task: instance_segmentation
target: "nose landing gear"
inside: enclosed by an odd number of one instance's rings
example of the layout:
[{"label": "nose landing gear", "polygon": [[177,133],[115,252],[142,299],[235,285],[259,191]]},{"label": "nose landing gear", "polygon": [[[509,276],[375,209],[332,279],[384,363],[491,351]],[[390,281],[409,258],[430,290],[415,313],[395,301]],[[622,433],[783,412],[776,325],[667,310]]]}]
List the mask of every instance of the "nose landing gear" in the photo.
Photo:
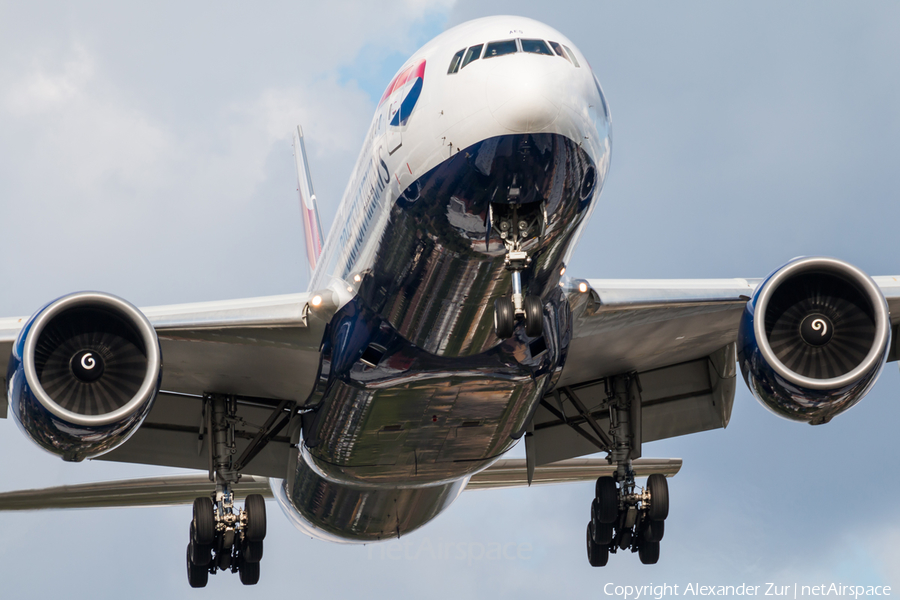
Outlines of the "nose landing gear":
[{"label": "nose landing gear", "polygon": [[517,319],[525,319],[525,334],[530,337],[539,337],[543,331],[543,310],[542,303],[539,297],[532,295],[524,296],[522,290],[521,272],[531,260],[525,252],[507,252],[506,261],[506,268],[511,272],[512,280],[512,298],[504,297],[496,299],[494,303],[494,324],[498,337],[504,339],[511,336]]},{"label": "nose landing gear", "polygon": [[491,205],[491,223],[494,219],[496,210],[497,223],[496,228],[508,251],[505,256],[504,265],[511,275],[512,285],[511,297],[497,298],[494,303],[494,321],[496,334],[502,339],[511,338],[516,321],[521,319],[525,321],[525,334],[530,337],[539,337],[543,332],[543,309],[541,299],[533,295],[523,295],[522,272],[531,264],[532,260],[525,251],[521,250],[521,245],[541,222],[542,212],[532,215],[523,206],[514,205]]}]

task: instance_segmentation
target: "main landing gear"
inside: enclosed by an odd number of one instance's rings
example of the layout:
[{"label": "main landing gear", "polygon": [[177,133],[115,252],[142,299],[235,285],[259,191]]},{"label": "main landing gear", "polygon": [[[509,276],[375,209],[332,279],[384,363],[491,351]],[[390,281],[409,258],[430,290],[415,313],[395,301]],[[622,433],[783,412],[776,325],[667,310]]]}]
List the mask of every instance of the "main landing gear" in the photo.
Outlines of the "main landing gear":
[{"label": "main landing gear", "polygon": [[[512,285],[512,296],[497,298],[494,302],[494,325],[497,336],[502,339],[511,337],[517,320],[522,319],[525,323],[525,334],[530,337],[540,337],[543,332],[543,309],[541,299],[537,296],[523,294],[522,271],[531,264],[532,260],[525,251],[521,251],[521,244],[541,223],[542,213],[527,209],[525,205],[491,205],[491,214],[490,221],[498,232],[507,249],[504,266],[511,273]],[[510,198],[518,197],[518,188],[510,188]]]},{"label": "main landing gear", "polygon": [[615,477],[599,477],[596,483],[595,496],[591,506],[591,518],[587,526],[587,551],[589,563],[595,567],[606,566],[610,553],[615,553],[619,550],[630,550],[638,553],[640,560],[643,564],[654,564],[659,560],[660,543],[664,534],[665,519],[668,514],[668,490],[665,476],[657,474],[650,475],[646,487],[637,493],[633,474],[619,483]]},{"label": "main landing gear", "polygon": [[654,564],[659,560],[660,542],[664,535],[664,525],[670,509],[666,476],[652,473],[642,489],[636,485],[631,459],[640,457],[641,439],[641,400],[640,385],[635,375],[625,375],[607,379],[607,405],[610,425],[608,436],[572,391],[569,396],[579,412],[606,445],[609,452],[608,460],[617,466],[615,476],[597,478],[586,535],[588,562],[595,567],[606,566],[610,553],[628,550],[637,552],[642,564]]},{"label": "main landing gear", "polygon": [[235,447],[234,425],[236,421],[236,401],[233,397],[211,396],[206,399],[207,429],[211,434],[211,476],[214,470],[216,485],[215,498],[203,497],[194,499],[189,542],[187,548],[187,573],[190,586],[195,588],[206,587],[210,574],[216,574],[218,570],[237,572],[243,585],[255,585],[260,575],[260,561],[263,555],[263,542],[266,535],[266,508],[263,496],[256,494],[247,495],[243,510],[235,507],[232,486],[240,480],[240,464],[234,461]]},{"label": "main landing gear", "polygon": [[193,505],[193,517],[190,528],[190,539],[187,549],[187,569],[189,584],[195,588],[206,586],[209,575],[221,570],[239,573],[240,581],[245,585],[253,585],[258,582],[266,528],[265,501],[261,495],[255,494],[247,496],[244,510],[235,511],[233,502],[223,494],[214,507],[210,497],[196,498]]}]

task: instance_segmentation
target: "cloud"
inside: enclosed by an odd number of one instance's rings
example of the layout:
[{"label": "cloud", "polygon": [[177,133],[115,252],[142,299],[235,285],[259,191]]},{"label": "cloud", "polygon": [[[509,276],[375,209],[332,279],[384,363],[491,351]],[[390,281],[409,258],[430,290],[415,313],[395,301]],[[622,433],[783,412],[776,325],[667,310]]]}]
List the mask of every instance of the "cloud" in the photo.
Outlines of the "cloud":
[{"label": "cloud", "polygon": [[[380,56],[411,52],[438,22],[447,2],[385,5],[346,3],[330,5],[265,7],[247,13],[227,5],[178,7],[178,19],[170,20],[164,3],[154,9],[86,5],[77,10],[59,9],[44,15],[16,6],[3,22],[20,24],[0,38],[0,222],[5,223],[5,247],[23,250],[2,257],[4,279],[30,282],[19,293],[6,296],[2,314],[26,314],[48,298],[77,289],[106,289],[145,304],[295,291],[306,286],[297,274],[303,251],[297,244],[300,227],[290,133],[299,123],[304,129],[311,170],[326,230],[340,200],[374,108],[372,92],[362,86],[354,68],[361,52]],[[237,244],[232,242],[263,231],[265,243]],[[146,284],[162,278],[172,287]],[[73,259],[87,253],[91,261]]]},{"label": "cloud", "polygon": [[21,145],[17,157],[24,186],[41,198],[40,190],[65,189],[65,195],[49,194],[43,199],[59,201],[72,194],[96,195],[106,184],[113,182],[122,187],[152,189],[164,175],[160,169],[173,154],[174,139],[162,123],[128,104],[115,85],[98,72],[97,61],[83,45],[76,43],[54,61],[33,60],[30,68],[7,84],[2,100],[3,111],[0,116],[10,130],[16,131]]},{"label": "cloud", "polygon": [[[403,58],[422,42],[422,23],[436,6],[423,0],[402,3],[166,4],[9,5],[0,9],[0,222],[4,227],[0,315],[26,314],[56,295],[93,286],[145,304],[259,295],[303,289],[290,129],[303,124],[317,193],[326,214],[337,206],[377,98],[389,78],[378,72],[369,85],[362,72]],[[717,5],[683,5],[649,12],[623,4],[566,5],[517,1],[501,5],[458,2],[452,9],[460,20],[493,11],[526,13],[555,26],[576,42],[599,73],[615,117],[616,145],[609,184],[569,271],[607,277],[702,277],[759,276],[796,253],[823,252],[849,258],[874,273],[896,272],[897,80],[895,17],[882,13],[796,4],[794,14],[773,20],[772,4],[735,9]],[[700,434],[647,448],[645,455],[683,456],[686,468],[672,481],[673,507],[659,566],[643,567],[635,556],[619,554],[599,572],[586,564],[583,539],[591,492],[589,485],[467,494],[417,536],[454,543],[528,541],[536,549],[530,561],[369,561],[369,548],[350,549],[306,540],[272,510],[261,591],[280,595],[302,583],[310,593],[333,593],[336,579],[346,594],[458,596],[461,587],[475,595],[600,595],[601,582],[684,582],[687,577],[754,583],[795,576],[885,579],[896,587],[900,525],[888,519],[898,486],[884,465],[896,465],[897,371],[892,365],[866,401],[822,430],[787,424],[762,413],[742,387],[729,431]],[[16,514],[3,560],[11,595],[85,594],[99,584],[148,597],[184,590],[183,560],[190,509],[183,508]],[[0,445],[8,458],[5,489],[157,474],[136,465],[70,465],[40,452],[8,421],[0,422]],[[40,577],[48,538],[78,539],[80,551],[95,562],[61,561],[57,578]],[[236,578],[221,575],[210,583],[221,594],[246,595]],[[803,216],[798,197],[813,197],[822,209]],[[143,579],[137,566],[158,563],[161,576]],[[811,166],[828,164],[828,177],[815,180]],[[131,534],[136,518],[146,525],[140,541]],[[116,566],[106,580],[96,566],[105,561]],[[110,548],[128,550],[136,560],[121,561]],[[860,33],[857,22],[870,23],[878,35]],[[95,260],[71,264],[88,247]],[[834,162],[844,147],[849,163]]]},{"label": "cloud", "polygon": [[73,47],[70,55],[56,72],[51,72],[35,58],[32,71],[21,80],[10,85],[6,94],[5,103],[10,112],[19,117],[31,114],[39,114],[64,105],[84,92],[85,86],[94,74],[94,64],[83,46]]}]

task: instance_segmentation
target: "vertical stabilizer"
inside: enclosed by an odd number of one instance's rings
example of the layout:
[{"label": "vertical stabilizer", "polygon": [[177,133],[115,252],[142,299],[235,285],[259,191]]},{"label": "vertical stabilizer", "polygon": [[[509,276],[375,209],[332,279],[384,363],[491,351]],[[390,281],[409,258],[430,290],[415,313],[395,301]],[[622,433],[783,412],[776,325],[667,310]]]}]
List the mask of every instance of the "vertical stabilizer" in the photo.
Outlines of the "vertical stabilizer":
[{"label": "vertical stabilizer", "polygon": [[315,271],[323,246],[323,236],[314,192],[310,175],[308,163],[303,140],[303,135],[301,127],[297,126],[293,139],[300,201],[307,258],[310,278]]}]

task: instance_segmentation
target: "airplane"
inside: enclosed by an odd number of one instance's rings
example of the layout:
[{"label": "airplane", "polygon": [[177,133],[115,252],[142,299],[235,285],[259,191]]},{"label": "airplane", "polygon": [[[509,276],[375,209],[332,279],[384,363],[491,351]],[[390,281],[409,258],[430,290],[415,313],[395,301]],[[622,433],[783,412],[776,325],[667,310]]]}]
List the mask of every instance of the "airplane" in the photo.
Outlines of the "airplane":
[{"label": "airplane", "polygon": [[[377,108],[329,237],[323,236],[300,129],[294,137],[303,226],[311,278],[309,292],[293,295],[140,309],[106,293],[81,292],[52,301],[30,317],[0,321],[0,355],[9,356],[6,390],[10,413],[23,432],[41,447],[70,462],[91,458],[206,470],[207,474],[3,494],[0,508],[194,503],[186,561],[190,586],[201,587],[219,570],[237,572],[243,584],[257,583],[266,527],[264,495],[273,495],[299,529],[321,540],[367,542],[400,537],[428,523],[466,489],[588,479],[597,480],[585,537],[589,564],[603,567],[613,552],[636,551],[643,563],[657,563],[668,505],[667,477],[677,473],[679,461],[642,458],[642,443],[726,426],[730,418],[739,363],[744,380],[763,405],[784,418],[821,425],[861,400],[887,361],[896,360],[897,278],[871,277],[841,260],[818,257],[793,259],[763,279],[627,281],[566,277],[566,267],[607,179],[611,149],[610,115],[603,93],[585,58],[571,41],[545,25],[519,17],[491,17],[452,28],[412,55],[389,84]],[[501,458],[520,439],[526,449],[524,462]],[[609,460],[578,458],[605,451]]]}]

